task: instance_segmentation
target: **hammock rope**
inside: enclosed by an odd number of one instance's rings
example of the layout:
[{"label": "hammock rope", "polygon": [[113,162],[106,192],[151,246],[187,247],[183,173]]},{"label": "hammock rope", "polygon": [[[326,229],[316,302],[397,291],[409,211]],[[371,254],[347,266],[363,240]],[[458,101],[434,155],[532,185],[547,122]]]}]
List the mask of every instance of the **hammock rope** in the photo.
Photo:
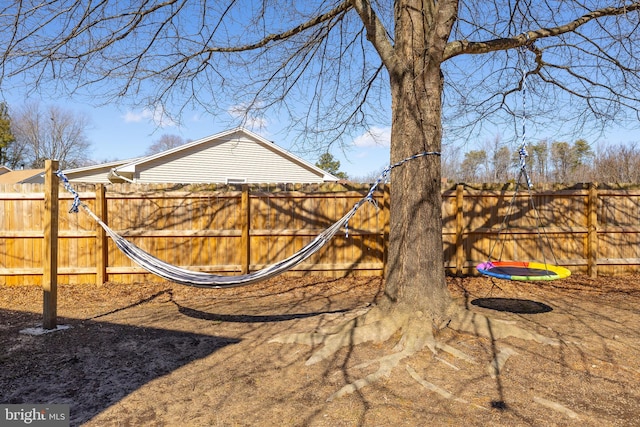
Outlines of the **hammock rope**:
[{"label": "hammock rope", "polygon": [[431,155],[440,156],[440,152],[430,151],[425,151],[406,158],[396,163],[386,167],[370,188],[367,194],[361,199],[342,217],[317,236],[309,243],[291,256],[267,267],[247,274],[231,276],[218,275],[186,269],[163,261],[140,248],[114,231],[81,200],[79,194],[74,190],[66,176],[60,170],[55,173],[61,180],[65,189],[73,195],[73,201],[69,213],[77,213],[81,208],[102,227],[121,252],[146,271],[164,279],[179,284],[197,287],[217,289],[244,286],[271,278],[287,271],[303,262],[322,248],[344,227],[345,231],[345,237],[348,237],[348,223],[362,205],[368,202],[379,208],[373,194],[379,184],[387,180],[392,169],[398,167],[411,160]]}]

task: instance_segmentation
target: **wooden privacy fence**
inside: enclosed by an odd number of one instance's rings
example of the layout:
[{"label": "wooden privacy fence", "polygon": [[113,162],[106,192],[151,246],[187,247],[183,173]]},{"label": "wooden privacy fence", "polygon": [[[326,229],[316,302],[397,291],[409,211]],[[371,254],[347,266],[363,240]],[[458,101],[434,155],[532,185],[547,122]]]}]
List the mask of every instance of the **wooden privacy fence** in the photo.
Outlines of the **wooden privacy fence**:
[{"label": "wooden privacy fence", "polygon": [[[152,254],[172,264],[217,274],[236,274],[259,269],[292,255],[347,212],[368,190],[363,186],[355,192],[333,184],[312,188],[297,186],[229,187],[219,190],[212,186],[141,186],[120,184],[111,186],[74,185],[84,203],[117,232]],[[82,211],[76,214],[67,213],[73,198],[61,186],[59,196],[58,257],[58,283],[87,283],[111,281],[127,283],[156,279],[134,264],[119,251],[92,218]],[[45,218],[43,185],[0,185],[0,207],[3,213],[0,223],[0,282],[9,284],[40,283],[43,267],[43,223]],[[349,236],[339,235],[319,253],[294,269],[293,274],[315,273],[337,276],[348,274],[381,275],[385,215],[383,190],[375,194],[380,201],[380,210],[367,203],[349,223]]]},{"label": "wooden privacy fence", "polygon": [[[335,184],[316,186],[249,186],[217,188],[213,186],[141,186],[119,184],[74,186],[85,203],[112,228],[155,256],[172,264],[218,274],[236,274],[259,269],[290,256],[345,213],[367,192],[367,186],[347,187]],[[518,192],[503,243],[497,244],[499,231],[513,195],[513,186],[477,186],[460,184],[443,190],[443,246],[447,271],[452,274],[475,274],[474,265],[487,260],[492,249],[495,259],[501,252],[503,260],[545,260],[566,266],[575,273],[614,275],[640,271],[640,190],[583,184],[570,187],[537,189],[533,195],[542,228],[537,227],[526,192]],[[73,199],[61,186],[59,196],[57,272],[58,283],[102,283],[106,281],[129,283],[158,280],[130,262],[105,235],[101,228],[86,213],[67,213]],[[44,205],[44,186],[34,184],[6,185],[0,187],[0,284],[41,284],[45,261],[44,233],[47,216]],[[391,184],[375,192],[378,208],[367,203],[350,221],[348,237],[341,233],[325,248],[287,274],[358,275],[383,275],[388,229],[388,194]],[[414,224],[414,233],[420,233],[425,224]]]}]

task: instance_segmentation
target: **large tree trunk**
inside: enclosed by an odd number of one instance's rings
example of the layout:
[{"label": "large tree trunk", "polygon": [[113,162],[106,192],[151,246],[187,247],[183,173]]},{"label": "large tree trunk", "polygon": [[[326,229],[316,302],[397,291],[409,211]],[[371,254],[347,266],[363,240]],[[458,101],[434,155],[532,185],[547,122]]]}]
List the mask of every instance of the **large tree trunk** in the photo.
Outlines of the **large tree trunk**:
[{"label": "large tree trunk", "polygon": [[[426,156],[406,163],[391,173],[391,205],[389,255],[383,308],[419,311],[429,314],[437,326],[447,318],[451,300],[446,286],[443,259],[441,188],[441,165],[439,156]],[[440,69],[441,57],[455,14],[455,1],[429,2],[426,7],[421,0],[405,0],[396,2],[395,66],[390,72],[393,117],[391,137],[391,159],[392,163],[424,151],[441,151],[442,126],[441,121],[443,83]]]},{"label": "large tree trunk", "polygon": [[[346,385],[331,396],[329,400],[351,393],[388,376],[400,362],[427,348],[436,354],[442,351],[471,362],[473,358],[445,343],[440,342],[433,330],[447,326],[453,330],[470,333],[496,340],[511,336],[556,345],[557,341],[522,329],[510,323],[494,321],[481,314],[466,310],[453,302],[446,286],[443,256],[441,191],[441,164],[439,155],[419,156],[394,169],[391,176],[391,226],[385,291],[377,306],[336,327],[308,333],[299,333],[276,337],[272,341],[287,343],[322,344],[307,361],[309,365],[335,357],[336,352],[346,346],[354,346],[367,342],[384,342],[401,333],[393,352],[377,359],[378,369]],[[394,163],[424,152],[440,152],[442,129],[441,121],[443,80],[440,69],[443,54],[457,11],[457,0],[396,0],[396,23],[395,46],[383,41],[380,22],[376,20],[367,0],[352,0],[367,29],[367,37],[374,43],[389,71],[393,114],[391,148],[391,159]],[[423,385],[430,384],[407,366],[411,375]],[[498,356],[512,353],[501,352],[491,364],[498,367]],[[372,361],[358,366],[367,368]]]}]

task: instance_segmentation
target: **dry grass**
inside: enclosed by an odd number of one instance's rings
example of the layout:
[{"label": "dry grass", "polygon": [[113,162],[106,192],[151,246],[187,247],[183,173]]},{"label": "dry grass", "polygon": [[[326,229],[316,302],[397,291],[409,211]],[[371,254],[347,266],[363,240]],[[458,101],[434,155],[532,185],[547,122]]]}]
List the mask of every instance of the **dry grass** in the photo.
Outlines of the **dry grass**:
[{"label": "dry grass", "polygon": [[[311,366],[303,365],[313,349],[305,346],[268,343],[272,337],[286,332],[309,331],[348,320],[367,306],[383,286],[379,279],[355,278],[332,280],[315,277],[278,279],[245,288],[226,290],[203,290],[167,284],[61,286],[59,290],[59,323],[72,326],[69,330],[39,336],[21,335],[20,330],[41,323],[42,290],[32,286],[0,287],[0,367],[0,403],[69,403],[73,425],[294,426],[538,425],[635,426],[640,416],[640,276],[592,279],[580,276],[561,281],[537,284],[497,281],[486,278],[448,279],[452,294],[470,309],[514,322],[526,328],[561,340],[561,346],[548,346],[512,339],[493,341],[443,330],[438,339],[472,356],[475,362],[461,360],[444,353],[423,352],[406,361],[410,369],[398,368],[388,378],[354,394],[328,402],[326,398],[347,383],[377,368],[363,363],[391,351],[395,341],[344,348],[330,360]],[[508,353],[497,376],[491,364],[496,355]]]}]

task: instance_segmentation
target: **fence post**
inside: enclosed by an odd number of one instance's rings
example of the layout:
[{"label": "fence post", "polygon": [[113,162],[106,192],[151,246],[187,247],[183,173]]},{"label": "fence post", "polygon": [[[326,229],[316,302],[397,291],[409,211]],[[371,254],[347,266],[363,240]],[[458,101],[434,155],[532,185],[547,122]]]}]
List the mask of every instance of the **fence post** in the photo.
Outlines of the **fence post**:
[{"label": "fence post", "polygon": [[[96,222],[96,284],[99,286],[103,285],[108,279],[106,271],[108,263],[108,243],[105,230]],[[104,184],[97,184],[95,188],[96,214],[103,222],[107,223],[107,213],[106,192]]]},{"label": "fence post", "polygon": [[597,183],[589,183],[588,192],[588,216],[587,220],[588,230],[587,246],[588,250],[588,274],[593,278],[597,277],[598,273],[598,223],[597,209],[598,199]]},{"label": "fence post", "polygon": [[456,261],[456,274],[459,278],[463,275],[464,259],[463,230],[463,205],[464,201],[463,197],[464,189],[464,184],[457,184],[456,189],[456,235],[455,239]]},{"label": "fence post", "polygon": [[241,204],[241,216],[240,220],[241,224],[241,274],[248,274],[250,267],[250,194],[248,184],[242,185]]},{"label": "fence post", "polygon": [[54,160],[45,160],[45,167],[44,213],[44,252],[43,281],[42,285],[43,289],[43,329],[50,330],[57,329],[57,266],[58,244],[58,210],[59,188],[58,179],[55,173],[58,169],[58,161]]}]

